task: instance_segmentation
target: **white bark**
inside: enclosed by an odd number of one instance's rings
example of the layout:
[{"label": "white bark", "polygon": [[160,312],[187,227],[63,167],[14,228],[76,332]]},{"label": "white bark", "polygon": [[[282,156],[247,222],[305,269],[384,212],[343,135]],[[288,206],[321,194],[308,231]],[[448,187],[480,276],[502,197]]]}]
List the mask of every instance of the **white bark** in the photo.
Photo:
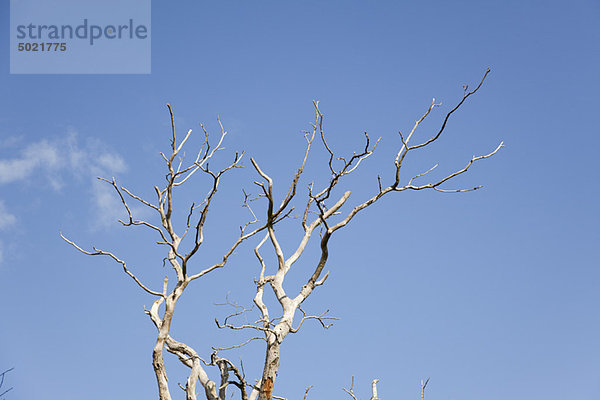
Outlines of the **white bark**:
[{"label": "white bark", "polygon": [[[182,168],[182,162],[176,165],[174,161],[191,135],[191,129],[178,145],[176,137],[173,114],[169,105],[172,125],[171,153],[168,157],[161,153],[167,167],[167,182],[164,188],[154,187],[156,195],[156,204],[136,195],[126,188],[118,186],[115,180],[100,179],[112,185],[119,197],[128,215],[128,220],[119,222],[125,226],[144,226],[159,234],[159,244],[167,247],[167,260],[175,275],[175,283],[172,289],[168,290],[168,277],[165,278],[162,291],[152,290],[128,268],[125,262],[112,253],[94,248],[93,251],[86,251],[60,233],[64,240],[83,253],[89,255],[105,255],[122,265],[124,272],[132,278],[143,290],[157,298],[150,309],[146,311],[157,329],[157,337],[152,352],[152,361],[161,400],[172,400],[164,359],[164,349],[176,355],[190,370],[185,389],[187,400],[197,400],[196,388],[198,381],[204,389],[207,400],[224,400],[227,390],[223,387],[219,388],[209,377],[202,365],[201,359],[193,348],[172,338],[170,334],[175,309],[177,302],[190,282],[224,266],[229,258],[242,242],[265,229],[266,225],[247,232],[248,227],[257,222],[256,219],[241,227],[240,234],[223,256],[220,261],[194,274],[188,272],[188,262],[198,251],[204,240],[204,227],[210,207],[218,189],[220,179],[227,171],[239,167],[241,157],[237,154],[231,164],[218,172],[208,169],[208,161],[219,151],[226,133],[221,124],[221,135],[216,147],[211,147],[208,140],[208,134],[204,128],[205,140],[193,163],[189,167]],[[173,220],[173,209],[174,189],[189,180],[197,171],[201,171],[211,177],[213,182],[204,201],[197,205],[192,203],[187,220],[185,231],[180,235],[175,230]],[[157,213],[161,224],[155,225],[145,221],[134,219],[123,193]],[[221,380],[226,382],[231,369],[236,370],[234,365],[224,364],[224,359],[219,358],[212,364],[226,367],[221,368]],[[191,229],[194,234],[191,249],[185,253],[181,251],[181,243]],[[190,224],[195,212],[200,209],[195,225]],[[238,378],[243,379],[238,370]],[[159,312],[162,305],[165,310]]]},{"label": "white bark", "polygon": [[[244,206],[248,208],[253,219],[241,227],[239,234],[219,261],[211,264],[199,271],[189,271],[189,264],[204,242],[204,228],[211,205],[217,193],[222,175],[239,167],[243,154],[237,154],[229,165],[218,171],[209,169],[209,161],[220,151],[226,132],[221,125],[221,134],[216,147],[211,147],[206,130],[202,127],[205,137],[204,143],[191,164],[185,167],[175,161],[192,132],[188,131],[183,140],[177,143],[173,113],[169,105],[172,130],[171,152],[167,155],[161,153],[167,168],[165,187],[154,186],[156,198],[153,203],[118,185],[115,180],[102,179],[114,188],[128,214],[128,219],[120,222],[125,226],[143,226],[158,234],[158,244],[166,247],[166,258],[174,276],[172,288],[166,276],[161,290],[152,289],[133,273],[124,261],[111,252],[100,250],[86,251],[60,233],[64,240],[84,254],[108,256],[121,265],[125,273],[142,289],[155,298],[150,310],[145,310],[158,331],[152,354],[152,361],[161,400],[172,400],[164,359],[164,349],[176,356],[190,371],[184,389],[187,400],[196,400],[198,382],[207,400],[225,400],[230,384],[238,389],[242,400],[269,400],[274,397],[275,385],[281,358],[281,346],[288,334],[298,332],[305,320],[315,319],[325,328],[330,327],[327,311],[318,315],[307,315],[301,306],[319,286],[324,284],[329,275],[325,270],[329,257],[329,244],[337,231],[345,227],[361,212],[389,193],[410,190],[432,190],[455,193],[476,190],[481,186],[463,189],[446,189],[441,186],[467,171],[476,162],[493,156],[502,148],[502,143],[493,151],[485,155],[472,157],[464,167],[424,184],[416,185],[415,180],[425,179],[438,165],[409,179],[403,178],[401,172],[408,153],[430,145],[441,136],[451,116],[472,95],[477,92],[488,74],[488,69],[477,87],[470,92],[466,86],[462,99],[447,113],[439,130],[432,137],[416,145],[411,143],[419,126],[439,104],[433,101],[406,137],[400,132],[401,146],[393,161],[392,180],[388,185],[382,185],[381,177],[377,176],[378,190],[365,200],[350,206],[351,191],[345,190],[342,195],[336,194],[347,175],[355,171],[376,149],[379,139],[373,145],[365,132],[365,148],[347,157],[338,157],[327,142],[323,127],[323,115],[315,101],[315,117],[311,132],[305,133],[306,148],[299,166],[283,199],[276,201],[274,193],[275,182],[259,165],[253,157],[251,163],[262,182],[256,182],[261,192],[259,196],[267,201],[263,216],[264,222],[260,225],[248,202],[253,201],[245,194]],[[234,313],[222,322],[216,321],[220,328],[258,331],[266,345],[261,377],[255,385],[248,384],[242,370],[218,353],[228,349],[214,348],[209,362],[203,360],[194,348],[171,337],[171,327],[177,302],[191,282],[226,265],[229,258],[244,240],[264,231],[264,237],[253,251],[260,264],[260,274],[256,284],[256,293],[253,301],[260,313],[259,322],[237,325],[228,321],[246,311]],[[285,221],[291,214],[297,201],[298,188],[315,138],[320,138],[325,152],[330,156],[326,167],[331,176],[329,182],[318,192],[310,185],[305,199],[301,202],[303,235],[288,255],[278,239],[275,226]],[[175,190],[198,172],[206,174],[212,181],[207,194],[202,202],[190,206],[183,232],[176,232],[173,219]],[[289,295],[284,286],[287,274],[303,255],[311,239],[319,241],[320,253],[319,258],[305,276],[303,286]],[[124,194],[155,212],[161,222],[155,224],[134,218]],[[265,288],[269,288],[279,304],[276,320],[264,301]],[[260,250],[264,245],[271,246],[275,256],[272,266],[262,256]],[[377,380],[372,380],[372,400],[379,400],[377,393]],[[211,379],[205,367],[213,367],[218,374],[216,379]],[[298,325],[293,326],[297,310],[301,313]],[[353,390],[354,380],[347,393],[357,400]],[[247,386],[253,388],[249,396],[246,390]],[[254,337],[241,344],[235,348],[258,338]],[[315,232],[320,232],[316,240]]]},{"label": "white bark", "polygon": [[[356,205],[348,211],[342,212],[352,193],[347,190],[334,204],[326,205],[334,190],[345,176],[355,171],[362,161],[371,156],[379,140],[371,147],[369,137],[365,132],[366,144],[362,151],[353,153],[349,158],[337,157],[326,140],[323,128],[323,115],[315,101],[315,120],[312,133],[308,135],[306,151],[300,167],[294,176],[291,187],[277,209],[273,193],[274,181],[259,165],[255,159],[251,159],[252,164],[264,183],[258,183],[267,202],[266,218],[267,222],[267,233],[256,249],[255,253],[261,265],[261,271],[254,300],[261,314],[261,324],[258,328],[264,332],[267,343],[259,400],[268,400],[272,397],[273,389],[279,366],[281,344],[289,333],[296,333],[304,320],[310,318],[318,320],[326,327],[323,316],[306,316],[303,311],[303,317],[297,329],[292,326],[296,311],[318,286],[322,285],[328,277],[328,273],[323,274],[329,257],[328,244],[335,232],[347,226],[357,214],[372,205],[388,193],[409,190],[421,190],[430,189],[442,192],[461,192],[479,189],[480,187],[464,189],[443,189],[441,185],[466,172],[477,161],[491,157],[501,149],[502,143],[494,150],[486,155],[473,157],[463,168],[450,173],[442,178],[423,185],[414,185],[414,181],[422,178],[433,170],[433,168],[408,180],[407,184],[401,185],[401,169],[408,153],[431,144],[440,137],[453,113],[472,95],[479,90],[489,71],[488,70],[476,88],[469,92],[466,86],[462,99],[445,117],[441,127],[436,134],[426,141],[416,145],[409,144],[418,127],[437,105],[433,100],[423,116],[415,122],[414,126],[406,139],[400,132],[400,137],[402,145],[394,161],[394,180],[387,186],[382,186],[378,176],[379,190],[365,201]],[[304,233],[293,253],[287,257],[279,242],[273,225],[286,211],[296,193],[296,187],[304,168],[313,140],[319,134],[324,147],[330,155],[328,165],[331,176],[329,183],[320,191],[314,194],[312,184],[309,189],[302,221]],[[322,230],[320,241],[321,255],[313,270],[300,290],[293,297],[289,297],[284,287],[285,277],[295,263],[300,259],[317,228]],[[270,312],[262,299],[266,285],[270,287],[281,308],[279,322],[271,327],[269,316]],[[258,251],[267,241],[271,245],[276,256],[276,269],[273,275],[266,275],[267,265]],[[376,381],[373,381],[373,399],[377,399]],[[317,215],[311,222],[307,221],[311,211]],[[336,159],[341,161],[339,168],[333,166]],[[341,213],[343,217],[336,217]]]}]

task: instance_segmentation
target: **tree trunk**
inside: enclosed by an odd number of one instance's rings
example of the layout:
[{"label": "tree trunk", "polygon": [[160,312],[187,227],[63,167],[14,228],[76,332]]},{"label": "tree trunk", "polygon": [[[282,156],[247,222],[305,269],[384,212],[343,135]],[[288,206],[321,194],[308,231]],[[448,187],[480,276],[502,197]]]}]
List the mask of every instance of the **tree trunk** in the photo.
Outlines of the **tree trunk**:
[{"label": "tree trunk", "polygon": [[276,338],[272,342],[268,343],[261,386],[258,400],[272,400],[273,389],[276,377],[278,373],[279,365],[280,348],[281,344]]},{"label": "tree trunk", "polygon": [[153,351],[153,366],[155,373],[159,390],[159,396],[160,400],[171,400],[171,397],[168,385],[168,380],[163,358],[163,351],[168,334],[169,336],[170,327],[173,315],[174,307],[180,294],[176,292],[171,296],[168,297],[165,303],[165,311],[160,325],[159,332]]}]

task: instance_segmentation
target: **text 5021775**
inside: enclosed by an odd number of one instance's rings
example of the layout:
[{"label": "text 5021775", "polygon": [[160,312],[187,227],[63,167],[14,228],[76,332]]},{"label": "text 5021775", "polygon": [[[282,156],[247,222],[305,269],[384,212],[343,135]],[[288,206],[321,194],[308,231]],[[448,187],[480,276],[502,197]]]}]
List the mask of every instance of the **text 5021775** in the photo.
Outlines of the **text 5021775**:
[{"label": "text 5021775", "polygon": [[66,43],[50,42],[19,42],[18,45],[18,51],[33,51],[35,52],[40,51],[44,52],[45,51],[66,51],[67,49]]}]

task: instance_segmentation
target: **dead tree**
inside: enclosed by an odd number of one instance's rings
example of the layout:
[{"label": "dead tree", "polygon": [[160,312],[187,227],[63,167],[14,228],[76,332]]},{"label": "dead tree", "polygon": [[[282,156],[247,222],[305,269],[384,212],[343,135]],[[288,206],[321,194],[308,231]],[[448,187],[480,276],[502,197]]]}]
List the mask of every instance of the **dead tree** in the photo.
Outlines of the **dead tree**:
[{"label": "dead tree", "polygon": [[[329,256],[329,244],[337,232],[349,225],[356,216],[385,196],[395,192],[432,190],[449,194],[478,190],[480,186],[468,188],[446,188],[445,184],[467,171],[475,162],[491,157],[502,148],[502,142],[488,154],[472,157],[463,167],[425,183],[421,183],[437,166],[409,178],[404,178],[402,172],[408,154],[431,145],[440,138],[453,114],[480,89],[489,72],[489,68],[477,86],[471,90],[466,85],[461,99],[444,117],[439,129],[426,140],[413,144],[418,127],[439,104],[433,100],[423,115],[417,120],[408,134],[399,133],[399,148],[388,172],[391,177],[387,183],[378,175],[374,192],[366,200],[350,205],[351,191],[342,189],[347,176],[353,173],[376,149],[379,139],[373,142],[365,132],[365,146],[359,151],[345,157],[335,153],[327,141],[323,126],[323,117],[318,102],[314,102],[315,115],[311,130],[305,133],[306,144],[303,156],[283,198],[276,198],[275,182],[254,157],[249,160],[259,178],[254,183],[260,192],[254,199],[245,194],[244,204],[252,214],[252,220],[241,227],[239,234],[220,261],[201,271],[190,271],[187,265],[203,243],[205,222],[222,176],[229,171],[240,167],[242,155],[237,154],[229,165],[218,171],[209,169],[208,162],[220,149],[226,133],[222,126],[220,138],[216,146],[211,146],[204,128],[205,141],[194,162],[186,167],[174,161],[191,134],[191,129],[181,142],[177,142],[173,114],[169,105],[172,127],[171,151],[169,155],[161,154],[167,166],[167,181],[164,187],[154,186],[156,197],[154,202],[144,199],[112,180],[102,179],[113,187],[129,217],[120,223],[126,226],[144,226],[158,234],[158,244],[166,247],[167,258],[177,282],[170,287],[166,276],[161,290],[151,289],[131,272],[124,261],[111,252],[97,249],[85,250],[64,236],[64,240],[84,254],[108,256],[120,265],[139,287],[155,298],[152,308],[146,311],[157,329],[157,339],[152,353],[154,370],[161,400],[170,400],[171,396],[163,356],[164,349],[178,357],[191,370],[184,388],[187,400],[197,399],[196,384],[200,384],[208,400],[225,400],[230,385],[238,389],[241,400],[271,400],[280,363],[281,344],[289,334],[298,332],[306,320],[316,320],[326,329],[333,318],[325,312],[318,315],[307,315],[301,307],[315,289],[324,284],[330,274],[325,269]],[[218,353],[225,349],[214,347],[209,360],[202,359],[196,350],[172,337],[170,331],[174,310],[177,302],[191,282],[226,265],[229,258],[242,242],[259,233],[264,234],[253,252],[260,268],[253,302],[259,311],[259,320],[254,323],[236,324],[234,318],[250,310],[242,308],[221,321],[215,320],[219,328],[243,331],[255,331],[259,333],[239,346],[259,338],[265,342],[265,357],[262,366],[262,376],[252,384],[248,382],[242,369]],[[175,231],[172,219],[174,190],[199,171],[211,177],[212,184],[204,201],[189,208],[185,230],[180,233]],[[318,188],[313,184],[308,185],[305,197],[298,195],[300,182],[312,149],[318,142],[327,156],[327,183]],[[283,286],[286,276],[303,255],[311,240],[318,242],[320,255],[305,277],[304,285],[298,291],[290,292]],[[300,224],[302,229],[299,242],[287,253],[281,245],[275,226],[288,221],[298,202],[301,206]],[[139,202],[159,215],[160,225],[135,219],[125,198]],[[276,299],[278,304],[276,314],[263,299],[266,288]],[[255,214],[249,206],[253,200],[262,201],[264,212]],[[261,252],[264,246],[270,246],[274,255],[272,262],[266,261]],[[182,242],[190,232],[193,237],[188,251],[182,250]],[[211,380],[206,367],[215,367],[218,379]],[[378,399],[375,379],[372,383],[373,399]],[[348,393],[355,398],[351,387]]]}]

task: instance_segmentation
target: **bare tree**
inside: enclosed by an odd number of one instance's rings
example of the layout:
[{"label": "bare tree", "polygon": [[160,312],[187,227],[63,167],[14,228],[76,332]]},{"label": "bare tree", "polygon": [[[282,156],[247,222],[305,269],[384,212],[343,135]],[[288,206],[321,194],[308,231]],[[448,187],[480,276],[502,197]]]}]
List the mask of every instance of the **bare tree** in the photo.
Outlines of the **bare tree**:
[{"label": "bare tree", "polygon": [[[158,244],[166,247],[166,258],[175,277],[175,284],[169,285],[169,276],[165,277],[162,289],[153,289],[144,283],[129,269],[124,261],[111,252],[98,249],[85,250],[61,234],[64,240],[84,254],[108,256],[118,263],[140,288],[156,299],[146,312],[158,330],[153,352],[153,365],[161,400],[171,400],[164,360],[164,350],[176,356],[189,370],[185,391],[187,400],[197,399],[196,385],[200,384],[208,400],[225,400],[230,385],[236,388],[242,400],[269,400],[274,397],[274,388],[279,369],[281,345],[288,335],[299,331],[306,320],[315,320],[327,329],[335,318],[328,315],[328,311],[315,315],[306,314],[301,306],[316,289],[324,284],[330,274],[325,269],[329,256],[329,244],[337,232],[349,225],[356,216],[388,194],[397,192],[431,190],[447,193],[456,193],[477,190],[480,186],[468,188],[446,188],[445,184],[467,171],[475,162],[491,157],[501,149],[502,143],[487,154],[473,157],[461,168],[448,172],[441,177],[419,185],[438,165],[407,179],[402,174],[407,155],[430,145],[439,139],[452,115],[480,88],[489,73],[489,68],[473,91],[465,85],[462,98],[444,117],[439,129],[426,140],[414,144],[414,136],[420,125],[439,104],[433,100],[408,134],[399,133],[399,148],[389,170],[391,178],[386,184],[380,175],[373,183],[375,189],[369,198],[350,205],[351,191],[342,189],[347,176],[353,173],[376,149],[380,139],[372,141],[368,134],[364,134],[365,145],[362,149],[347,156],[338,155],[327,141],[323,125],[323,118],[318,102],[314,102],[315,116],[310,130],[305,132],[306,146],[298,167],[281,199],[276,197],[276,183],[253,157],[250,162],[258,177],[254,183],[260,192],[254,198],[244,192],[243,204],[250,212],[251,220],[241,227],[237,236],[219,261],[200,271],[191,271],[190,261],[203,243],[205,221],[223,175],[241,166],[242,154],[237,154],[227,166],[219,170],[209,169],[209,162],[221,148],[226,132],[220,123],[221,133],[217,145],[211,146],[207,132],[202,125],[205,140],[194,161],[186,166],[176,159],[191,134],[191,129],[181,142],[177,142],[173,113],[169,105],[172,133],[170,155],[161,154],[167,166],[166,184],[162,187],[154,186],[155,200],[149,201],[118,185],[114,179],[99,178],[113,187],[129,218],[120,221],[123,226],[143,226],[155,232],[159,240]],[[229,258],[242,243],[258,233],[263,235],[253,251],[260,270],[253,301],[259,313],[259,319],[254,323],[236,323],[238,317],[251,310],[228,301],[236,310],[222,321],[215,319],[218,328],[257,333],[236,347],[261,339],[265,344],[265,357],[262,366],[262,376],[253,383],[247,381],[242,365],[237,365],[219,354],[228,348],[214,347],[209,360],[205,360],[190,346],[172,337],[170,329],[176,304],[191,282],[226,265]],[[191,203],[183,232],[176,232],[173,217],[173,202],[175,190],[198,172],[208,175],[212,182],[205,199],[198,204]],[[312,183],[307,185],[306,195],[300,195],[299,185],[312,149],[318,142],[326,155],[327,182],[320,187]],[[317,242],[320,255],[305,277],[303,286],[297,291],[287,291],[283,281],[304,254],[311,240]],[[300,238],[289,252],[284,250],[275,227],[293,221],[292,212],[300,208]],[[147,221],[135,219],[126,199],[139,202],[157,215],[160,223],[153,224]],[[275,296],[276,310],[264,300],[265,290]],[[261,203],[264,211],[255,214],[250,206],[255,201]],[[266,260],[262,251],[268,245],[274,257],[272,261]],[[377,379],[372,384],[372,399],[377,400]],[[217,380],[209,378],[208,367],[216,369]],[[182,244],[189,232],[191,237],[185,250]],[[355,399],[353,383],[347,392]]]}]

